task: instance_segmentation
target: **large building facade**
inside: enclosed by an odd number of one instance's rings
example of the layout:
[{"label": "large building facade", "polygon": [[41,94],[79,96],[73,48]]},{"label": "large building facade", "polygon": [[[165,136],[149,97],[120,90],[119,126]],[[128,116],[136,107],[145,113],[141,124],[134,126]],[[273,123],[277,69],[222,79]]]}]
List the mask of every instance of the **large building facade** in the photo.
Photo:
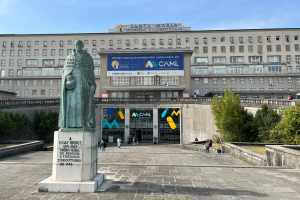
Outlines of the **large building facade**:
[{"label": "large building facade", "polygon": [[[15,92],[18,99],[37,98],[59,98],[61,91],[61,74],[66,56],[72,52],[75,40],[79,39],[84,42],[84,48],[92,55],[95,65],[96,82],[101,86],[97,88],[95,96],[100,98],[102,93],[108,92],[110,97],[128,98],[133,97],[141,98],[148,97],[182,97],[182,91],[203,96],[210,92],[215,93],[230,87],[237,93],[241,92],[240,96],[244,98],[286,98],[288,92],[295,94],[300,90],[300,60],[299,41],[300,29],[287,29],[225,30],[193,31],[181,24],[162,24],[149,26],[144,25],[119,25],[108,33],[74,34],[26,34],[22,35],[8,34],[0,34],[0,58],[1,62],[0,71],[0,90]],[[190,66],[185,65],[185,73],[183,77],[177,76],[161,76],[158,83],[154,76],[140,79],[135,77],[123,78],[118,79],[101,74],[105,78],[105,82],[100,80],[100,64],[101,72],[106,70],[101,67],[108,64],[100,58],[101,52],[110,51],[126,51],[130,54],[145,51],[158,51],[166,53],[187,48],[193,52],[190,57]],[[141,89],[150,87],[155,84],[170,87],[156,90]],[[139,92],[129,94],[128,90],[134,88],[141,88]],[[179,89],[184,80],[185,89]]]}]

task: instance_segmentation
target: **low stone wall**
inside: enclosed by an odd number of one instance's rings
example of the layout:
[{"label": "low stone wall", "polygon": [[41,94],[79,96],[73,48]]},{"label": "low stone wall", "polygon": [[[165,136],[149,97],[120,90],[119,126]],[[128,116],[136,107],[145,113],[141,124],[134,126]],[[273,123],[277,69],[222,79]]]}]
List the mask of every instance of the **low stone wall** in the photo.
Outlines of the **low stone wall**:
[{"label": "low stone wall", "polygon": [[298,145],[266,145],[267,162],[268,166],[286,166],[298,169],[300,169],[300,146]]},{"label": "low stone wall", "polygon": [[[8,141],[1,141],[2,144],[17,144],[19,145],[16,145],[8,147],[0,148],[0,159],[6,157],[24,153],[31,151],[42,151],[44,147],[44,141],[25,141],[28,143],[19,144],[21,141],[15,140],[12,140]],[[24,143],[24,140],[23,141]]]},{"label": "low stone wall", "polygon": [[[230,143],[222,143],[222,153],[228,153],[238,157],[257,166],[267,166],[266,157],[266,156],[249,150],[242,147],[239,146],[249,146],[249,142],[248,145],[242,145],[238,146],[234,144]],[[258,142],[257,144],[259,144]]]},{"label": "low stone wall", "polygon": [[[204,145],[198,144],[183,144],[185,145],[181,145],[181,147],[182,149],[195,151],[204,152]],[[217,153],[217,149],[219,148],[214,147],[210,147],[209,149],[209,153]]]}]

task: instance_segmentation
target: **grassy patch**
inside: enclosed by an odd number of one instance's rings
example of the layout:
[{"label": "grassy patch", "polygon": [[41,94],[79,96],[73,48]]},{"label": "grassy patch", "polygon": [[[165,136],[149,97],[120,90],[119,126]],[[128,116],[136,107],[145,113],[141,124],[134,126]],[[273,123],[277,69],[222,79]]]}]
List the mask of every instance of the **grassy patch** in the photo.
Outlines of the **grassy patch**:
[{"label": "grassy patch", "polygon": [[53,143],[44,143],[44,147],[54,146],[53,145]]},{"label": "grassy patch", "polygon": [[262,147],[252,146],[247,147],[249,146],[241,146],[244,148],[260,154],[265,155],[266,155],[266,147]]},{"label": "grassy patch", "polygon": [[220,143],[213,143],[212,146],[218,148],[222,149],[222,144]]},{"label": "grassy patch", "polygon": [[16,145],[18,144],[0,144],[0,148],[2,148]]}]

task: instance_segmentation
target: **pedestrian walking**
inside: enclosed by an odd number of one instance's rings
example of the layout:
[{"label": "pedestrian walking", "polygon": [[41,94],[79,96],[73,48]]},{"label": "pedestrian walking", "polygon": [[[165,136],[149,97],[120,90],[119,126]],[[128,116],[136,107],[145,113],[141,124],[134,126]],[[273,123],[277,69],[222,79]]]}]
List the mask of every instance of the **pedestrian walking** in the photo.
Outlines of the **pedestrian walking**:
[{"label": "pedestrian walking", "polygon": [[106,144],[103,139],[102,142],[100,144],[100,149],[102,149],[102,152],[105,152]]},{"label": "pedestrian walking", "polygon": [[118,148],[120,148],[121,143],[121,139],[119,138],[118,137],[117,142]]},{"label": "pedestrian walking", "polygon": [[133,137],[133,144],[135,147],[135,137]]},{"label": "pedestrian walking", "polygon": [[138,138],[136,138],[136,143],[138,146]]}]

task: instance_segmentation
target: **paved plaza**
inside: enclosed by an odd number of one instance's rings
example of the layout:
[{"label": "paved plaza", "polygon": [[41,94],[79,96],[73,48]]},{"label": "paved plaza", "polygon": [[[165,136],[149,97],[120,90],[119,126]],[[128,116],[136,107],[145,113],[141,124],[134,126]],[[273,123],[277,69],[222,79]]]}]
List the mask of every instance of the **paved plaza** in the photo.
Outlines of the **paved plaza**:
[{"label": "paved plaza", "polygon": [[99,151],[98,160],[98,166],[99,170],[107,172],[107,179],[110,184],[104,192],[99,191],[91,194],[77,193],[56,193],[38,192],[38,182],[50,176],[52,168],[52,152],[33,152],[6,158],[0,160],[0,199],[45,199],[85,199],[89,200],[98,199],[104,200],[109,199],[123,200],[156,199],[178,199],[182,200],[205,199],[300,199],[300,170],[294,169],[275,167],[257,167],[247,163],[229,154],[213,154],[182,150],[179,145],[153,145],[141,146],[124,146],[119,149],[115,146],[109,146],[104,154]]}]

